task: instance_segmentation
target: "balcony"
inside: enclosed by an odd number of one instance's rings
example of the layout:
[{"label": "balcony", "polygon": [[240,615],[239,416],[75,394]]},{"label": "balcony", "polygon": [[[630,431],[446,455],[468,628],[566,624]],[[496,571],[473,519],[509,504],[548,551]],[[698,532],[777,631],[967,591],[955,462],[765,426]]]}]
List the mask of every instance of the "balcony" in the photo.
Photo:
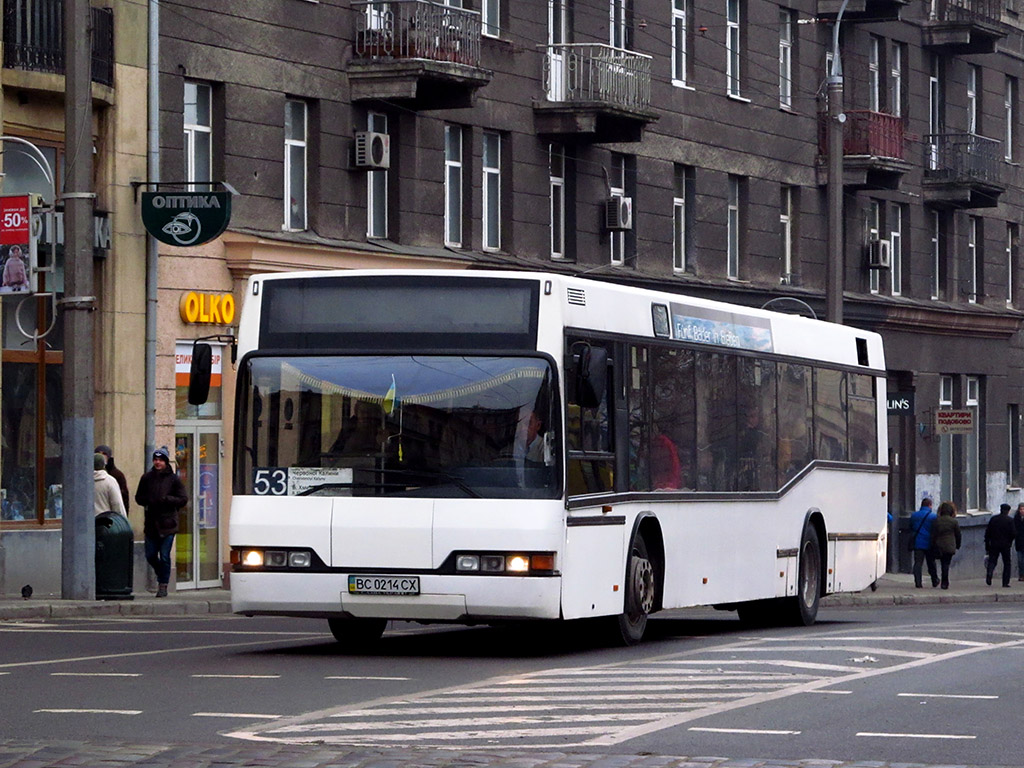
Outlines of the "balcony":
[{"label": "balcony", "polygon": [[657,119],[657,113],[650,110],[652,57],[603,44],[563,44],[545,46],[543,80],[545,99],[534,104],[535,129],[538,134],[595,142],[635,142],[641,140],[643,128]]},{"label": "balcony", "polygon": [[932,0],[933,15],[923,28],[922,46],[958,55],[993,53],[998,42],[1009,34],[1010,27],[1001,21],[1002,10],[1006,0]]},{"label": "balcony", "polygon": [[972,134],[927,134],[923,138],[925,155],[924,160],[924,177],[922,181],[922,196],[925,203],[934,207],[955,209],[995,207],[1006,187],[1003,177],[1004,165],[1001,142]]},{"label": "balcony", "polygon": [[[901,177],[913,167],[905,158],[904,125],[902,118],[889,114],[867,110],[847,110],[845,114],[847,119],[843,125],[843,182],[845,187],[855,189],[898,189]],[[827,115],[823,112],[819,117],[819,151],[823,157],[827,155]]]},{"label": "balcony", "polygon": [[[3,68],[65,75],[65,54],[63,0],[4,0],[3,22]],[[93,37],[91,45],[92,66],[91,79],[95,82],[112,88],[114,79],[113,22],[113,9],[93,7],[92,12]]]},{"label": "balcony", "polygon": [[[901,8],[908,4],[909,0],[849,0],[846,9],[843,14],[843,21],[849,21],[868,20],[872,21],[891,20],[899,20]],[[837,18],[843,0],[818,0],[816,12],[818,19],[833,20]]]},{"label": "balcony", "polygon": [[387,2],[356,1],[351,4],[356,14],[356,33],[353,57],[348,66],[348,72],[352,101],[387,100],[411,109],[445,109],[471,107],[475,92],[490,81],[492,73],[480,67],[482,29],[479,13],[424,0],[391,0]]}]

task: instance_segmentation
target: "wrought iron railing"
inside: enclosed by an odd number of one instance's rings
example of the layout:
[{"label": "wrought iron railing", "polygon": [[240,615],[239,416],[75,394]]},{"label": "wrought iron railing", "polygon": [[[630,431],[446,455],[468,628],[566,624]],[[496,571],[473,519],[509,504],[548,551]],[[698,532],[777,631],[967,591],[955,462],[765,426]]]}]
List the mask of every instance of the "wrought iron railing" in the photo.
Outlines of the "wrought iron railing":
[{"label": "wrought iron railing", "polygon": [[[7,68],[65,74],[64,16],[62,0],[4,0],[3,26],[3,66]],[[91,80],[113,86],[114,53],[113,48],[113,11],[109,8],[92,8],[93,39],[91,45],[92,67]]]},{"label": "wrought iron railing", "polygon": [[352,1],[352,8],[357,13],[354,55],[356,59],[424,59],[479,67],[482,31],[480,13],[425,0],[392,0],[388,2]]},{"label": "wrought iron railing", "polygon": [[1000,24],[1002,12],[1006,0],[932,0],[932,18],[937,21],[944,22],[976,22],[994,24]]},{"label": "wrought iron railing", "polygon": [[925,172],[926,178],[959,183],[979,182],[1000,185],[1003,177],[1004,160],[1000,141],[968,133],[955,134],[935,134],[923,136]]},{"label": "wrought iron railing", "polygon": [[651,91],[651,56],[603,44],[563,44],[546,46],[544,62],[543,78],[548,100],[554,102],[599,102],[630,109],[647,109],[650,103]]}]

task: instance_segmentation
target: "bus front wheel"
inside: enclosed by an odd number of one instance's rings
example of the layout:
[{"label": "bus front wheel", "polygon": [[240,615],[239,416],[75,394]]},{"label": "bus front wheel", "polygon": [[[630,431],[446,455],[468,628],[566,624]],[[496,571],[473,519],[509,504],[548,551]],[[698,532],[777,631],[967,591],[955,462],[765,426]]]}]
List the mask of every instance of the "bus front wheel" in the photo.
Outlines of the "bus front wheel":
[{"label": "bus front wheel", "polygon": [[820,600],[822,577],[822,563],[819,536],[816,528],[808,522],[804,528],[799,551],[797,593],[795,597],[789,598],[790,602],[789,611],[791,623],[800,626],[810,626],[815,622]]},{"label": "bus front wheel", "polygon": [[615,618],[615,627],[614,639],[624,645],[635,645],[641,641],[646,629],[648,617],[655,605],[656,583],[654,568],[648,554],[646,543],[642,535],[638,533],[633,540],[627,565],[624,602],[624,611]]},{"label": "bus front wheel", "polygon": [[346,650],[363,650],[373,645],[383,635],[388,619],[368,618],[328,618],[328,624],[331,632],[337,642]]}]

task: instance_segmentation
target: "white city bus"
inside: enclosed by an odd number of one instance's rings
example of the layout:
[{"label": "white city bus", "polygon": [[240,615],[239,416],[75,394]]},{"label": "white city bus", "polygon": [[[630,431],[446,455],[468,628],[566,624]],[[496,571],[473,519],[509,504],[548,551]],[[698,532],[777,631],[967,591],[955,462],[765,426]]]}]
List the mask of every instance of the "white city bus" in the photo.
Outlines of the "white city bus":
[{"label": "white city bus", "polygon": [[233,496],[230,523],[232,609],[239,614],[325,617],[339,642],[359,645],[379,638],[388,620],[470,623],[601,618],[616,642],[638,643],[653,611],[700,604],[737,609],[744,620],[812,623],[823,594],[866,589],[884,572],[886,548],[885,367],[879,335],[801,317],[561,275],[523,272],[341,271],[263,275],[251,277],[240,321]]}]

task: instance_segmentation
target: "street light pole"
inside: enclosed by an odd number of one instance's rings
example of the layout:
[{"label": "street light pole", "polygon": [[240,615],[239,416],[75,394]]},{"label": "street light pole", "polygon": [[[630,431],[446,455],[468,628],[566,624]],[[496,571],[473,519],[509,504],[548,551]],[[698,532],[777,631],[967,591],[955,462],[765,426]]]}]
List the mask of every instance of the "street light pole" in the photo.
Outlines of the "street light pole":
[{"label": "street light pole", "polygon": [[92,135],[91,54],[92,24],[89,0],[65,0],[65,155],[66,159],[65,190],[62,195],[65,209],[65,296],[59,304],[64,311],[63,430],[62,598],[95,599],[93,471],[94,425],[93,311],[95,307],[92,271],[94,193],[92,189],[93,145]]},{"label": "street light pole", "polygon": [[839,40],[841,21],[849,0],[843,0],[833,28],[832,63],[827,79],[827,153],[828,171],[827,192],[828,214],[828,231],[826,267],[826,320],[835,323],[843,323],[843,300],[845,263],[843,241],[843,131],[845,120],[843,109],[843,79]]}]

